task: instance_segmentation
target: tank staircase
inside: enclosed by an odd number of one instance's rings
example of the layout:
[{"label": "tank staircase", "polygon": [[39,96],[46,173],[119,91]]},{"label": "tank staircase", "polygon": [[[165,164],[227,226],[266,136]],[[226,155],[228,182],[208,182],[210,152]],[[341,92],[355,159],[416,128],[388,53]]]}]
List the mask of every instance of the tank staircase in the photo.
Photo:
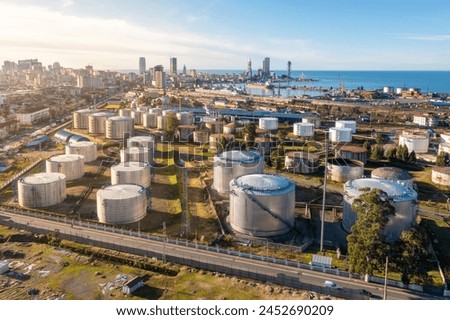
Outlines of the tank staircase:
[{"label": "tank staircase", "polygon": [[84,202],[89,196],[91,194],[94,187],[92,186],[86,186],[83,191],[80,197],[71,208],[70,207],[67,213],[68,216],[72,216],[77,213],[80,208]]},{"label": "tank staircase", "polygon": [[288,227],[290,231],[295,231],[295,228],[288,221],[277,214],[275,213],[262,203],[255,198],[255,197],[249,189],[244,189],[243,191],[245,192],[249,199],[257,205],[264,211],[270,214],[271,216],[280,221]]}]

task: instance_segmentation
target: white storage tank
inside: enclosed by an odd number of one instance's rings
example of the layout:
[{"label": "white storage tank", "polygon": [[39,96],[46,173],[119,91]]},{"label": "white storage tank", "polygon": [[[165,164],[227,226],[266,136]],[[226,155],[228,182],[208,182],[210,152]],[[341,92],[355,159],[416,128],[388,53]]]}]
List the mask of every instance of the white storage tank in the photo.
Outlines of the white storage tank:
[{"label": "white storage tank", "polygon": [[143,122],[143,126],[146,128],[156,128],[157,126],[157,120],[158,114],[154,113],[144,113],[142,116]]},{"label": "white storage tank", "polygon": [[65,154],[63,155],[57,155],[50,158],[46,160],[46,172],[49,173],[53,172],[54,173],[61,173],[65,175],[67,181],[71,181],[83,177],[84,173],[84,160],[83,156],[76,154]]},{"label": "white storage tank", "polygon": [[394,92],[394,88],[390,86],[385,86],[383,89],[383,93],[390,94]]},{"label": "white storage tank", "polygon": [[321,124],[321,119],[318,117],[306,117],[302,118],[302,123],[309,123],[313,124],[315,128],[320,128]]},{"label": "white storage tank", "polygon": [[89,120],[89,116],[92,114],[97,113],[97,109],[82,109],[73,112],[73,128],[80,129],[86,129],[88,128]]},{"label": "white storage tank", "polygon": [[120,184],[108,186],[102,189],[97,192],[97,214],[99,222],[110,224],[127,224],[137,222],[143,219],[146,215],[148,204],[147,191],[144,187],[132,184]]},{"label": "white storage tank", "polygon": [[145,112],[140,110],[132,110],[131,113],[130,117],[134,119],[134,124],[137,125],[142,125],[143,123],[143,119],[142,119]]},{"label": "white storage tank", "polygon": [[129,147],[131,148],[121,149],[120,152],[120,156],[121,162],[144,162],[153,163],[153,149],[146,148],[142,147]]},{"label": "white storage tank", "polygon": [[404,90],[405,89],[401,87],[397,87],[396,90],[396,94],[398,95],[402,95],[402,94]]},{"label": "white storage tank", "polygon": [[266,117],[268,118],[259,118],[259,128],[272,131],[273,130],[277,130],[278,128],[278,118],[270,117]]},{"label": "white storage tank", "polygon": [[147,135],[149,136],[136,136],[132,137],[127,140],[127,146],[130,147],[142,147],[154,150],[156,149],[156,140],[154,136],[153,136]]},{"label": "white storage tank", "polygon": [[399,138],[399,144],[407,147],[410,154],[413,150],[417,154],[424,153],[428,153],[429,141],[429,133],[424,130],[403,130]]},{"label": "white storage tank", "polygon": [[356,121],[352,120],[339,120],[335,122],[335,127],[338,128],[347,128],[351,129],[351,133],[354,134],[356,133]]},{"label": "white storage tank", "polygon": [[314,173],[318,173],[319,161],[319,155],[312,153],[300,151],[293,151],[285,153],[285,169],[294,173],[307,174]]},{"label": "white storage tank", "polygon": [[355,145],[347,145],[339,146],[339,144],[335,149],[335,153],[337,158],[338,157],[345,159],[357,160],[360,161],[365,164],[368,158],[367,149],[363,147]]},{"label": "white storage tank", "polygon": [[261,174],[250,174],[235,178],[230,183],[230,214],[228,220],[232,229],[240,233],[258,237],[264,237],[279,236],[289,232],[294,225],[295,195],[295,184],[283,177],[275,175]]},{"label": "white storage tank", "polygon": [[89,115],[89,119],[88,132],[92,134],[100,134],[105,133],[106,124],[106,120],[109,118],[113,117],[114,115],[113,113],[105,112],[99,112]]},{"label": "white storage tank", "polygon": [[310,123],[294,123],[293,128],[293,134],[298,136],[305,137],[310,137],[314,135],[314,124]]},{"label": "white storage tank", "polygon": [[380,179],[389,180],[399,183],[409,188],[414,188],[414,181],[412,175],[407,171],[399,168],[393,167],[381,167],[374,169],[371,173],[371,177],[376,179]]},{"label": "white storage tank", "polygon": [[157,129],[160,130],[164,130],[166,127],[166,116],[164,115],[158,115],[157,118]]},{"label": "white storage tank", "polygon": [[328,159],[327,169],[328,173],[328,179],[337,182],[342,182],[340,183],[346,182],[350,180],[357,179],[363,177],[364,173],[364,165],[361,161],[346,159],[338,158]]},{"label": "white storage tank", "polygon": [[339,128],[333,127],[329,129],[329,137],[331,142],[338,142],[336,143],[343,142],[351,142],[352,140],[352,129],[348,128]]},{"label": "white storage tank", "polygon": [[18,201],[20,206],[24,207],[35,208],[52,206],[62,202],[66,197],[66,178],[64,174],[60,173],[38,173],[22,178],[18,180]]},{"label": "white storage tank", "polygon": [[97,147],[96,143],[89,141],[82,141],[78,142],[72,142],[65,146],[65,153],[68,154],[72,154],[79,155],[83,156],[83,159],[85,163],[91,162],[96,160],[97,158]]},{"label": "white storage tank", "polygon": [[150,108],[148,112],[152,114],[161,115],[162,115],[162,109],[160,108]]},{"label": "white storage tank", "polygon": [[387,241],[392,243],[398,239],[402,231],[409,229],[415,224],[417,213],[417,199],[418,195],[416,191],[412,189],[392,181],[381,179],[366,178],[364,179],[357,179],[349,181],[344,185],[343,222],[343,227],[348,233],[356,222],[357,218],[356,214],[351,207],[353,201],[366,191],[373,189],[378,189],[385,193],[385,197],[390,200],[391,205],[395,208],[395,214],[388,216],[388,222],[383,232],[386,237]]},{"label": "white storage tank", "polygon": [[106,120],[106,130],[105,135],[107,139],[123,139],[134,135],[134,122],[133,118],[124,116],[115,116],[117,117],[112,117]]},{"label": "white storage tank", "polygon": [[119,116],[124,117],[131,117],[132,109],[119,109]]},{"label": "white storage tank", "polygon": [[193,123],[193,114],[189,112],[178,112],[176,115],[180,125],[192,125]]},{"label": "white storage tank", "polygon": [[432,182],[439,185],[450,187],[450,167],[433,167],[432,169],[432,173],[431,178]]},{"label": "white storage tank", "polygon": [[149,163],[138,162],[129,162],[123,162],[118,164],[111,167],[111,185],[122,184],[133,184],[140,185],[146,188],[150,188],[151,180],[150,167]]},{"label": "white storage tank", "polygon": [[234,150],[230,151],[226,151],[214,156],[214,166],[213,171],[214,177],[213,188],[220,193],[227,193],[230,189],[230,181],[235,178],[242,175],[257,173],[262,173],[265,165],[264,158],[261,154],[255,151],[249,151]]},{"label": "white storage tank", "polygon": [[192,141],[193,139],[193,135],[196,128],[196,126],[194,125],[180,125],[177,130],[178,132],[179,141],[181,142],[185,142]]},{"label": "white storage tank", "polygon": [[163,110],[162,113],[163,116],[168,117],[170,115],[175,115],[176,117],[176,111],[174,110]]}]

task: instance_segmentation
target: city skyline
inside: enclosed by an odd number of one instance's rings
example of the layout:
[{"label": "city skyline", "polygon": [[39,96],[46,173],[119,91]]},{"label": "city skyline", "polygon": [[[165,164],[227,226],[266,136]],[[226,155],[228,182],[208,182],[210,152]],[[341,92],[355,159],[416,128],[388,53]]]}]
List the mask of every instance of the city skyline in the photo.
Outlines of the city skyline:
[{"label": "city skyline", "polygon": [[293,70],[450,70],[449,29],[449,23],[446,17],[450,4],[444,1],[429,1],[426,7],[419,0],[392,2],[385,0],[367,3],[351,0],[340,3],[329,1],[284,1],[280,3],[265,1],[192,1],[188,3],[179,0],[142,2],[133,0],[125,2],[115,1],[58,0],[46,1],[44,5],[38,1],[28,0],[15,4],[0,0],[0,11],[4,13],[0,23],[1,28],[8,31],[0,34],[0,61],[37,58],[46,65],[57,61],[67,67],[81,68],[91,63],[96,69],[114,70],[137,69],[136,60],[140,57],[146,57],[148,67],[160,64],[168,67],[170,57],[176,57],[180,66],[186,65],[188,69],[225,69],[246,70],[249,55],[251,57],[253,70],[261,69],[264,57],[270,57],[271,70],[285,70],[287,61],[292,61]]}]

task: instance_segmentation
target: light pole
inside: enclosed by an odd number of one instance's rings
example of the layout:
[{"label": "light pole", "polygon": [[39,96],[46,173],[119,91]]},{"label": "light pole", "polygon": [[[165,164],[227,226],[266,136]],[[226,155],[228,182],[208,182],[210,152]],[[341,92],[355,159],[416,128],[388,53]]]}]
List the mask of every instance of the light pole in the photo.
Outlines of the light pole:
[{"label": "light pole", "polygon": [[325,161],[324,170],[323,191],[323,199],[322,204],[321,221],[320,242],[320,252],[324,251],[323,250],[324,232],[324,224],[325,212],[326,196],[327,176],[327,172],[328,152],[328,146],[327,131],[325,131]]},{"label": "light pole", "polygon": [[383,296],[383,300],[386,300],[387,298],[387,286],[388,270],[388,256],[386,256],[385,272],[385,276]]}]

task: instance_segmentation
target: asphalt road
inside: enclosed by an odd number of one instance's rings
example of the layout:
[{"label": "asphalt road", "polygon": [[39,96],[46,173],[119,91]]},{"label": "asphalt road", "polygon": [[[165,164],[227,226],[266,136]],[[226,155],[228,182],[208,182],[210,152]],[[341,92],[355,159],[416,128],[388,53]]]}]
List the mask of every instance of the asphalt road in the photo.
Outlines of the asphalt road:
[{"label": "asphalt road", "polygon": [[[358,279],[351,279],[272,263],[259,261],[246,258],[227,255],[184,246],[139,238],[123,234],[101,231],[64,223],[49,221],[41,218],[25,216],[8,212],[1,210],[0,215],[0,224],[10,225],[13,223],[24,228],[28,226],[43,229],[52,232],[58,232],[62,235],[70,235],[84,238],[88,240],[117,245],[128,248],[133,252],[132,248],[138,248],[146,251],[146,255],[150,257],[155,254],[203,262],[213,266],[224,266],[246,272],[251,272],[255,274],[277,278],[288,278],[292,281],[300,283],[313,292],[316,287],[323,292],[339,296],[350,296],[355,299],[365,299],[366,297],[359,294],[360,290],[364,289],[369,291],[381,298],[383,297],[383,286],[362,281]],[[440,299],[440,297],[392,287],[388,287],[387,299],[428,299]],[[324,280],[331,280],[343,288],[341,292],[332,292],[336,289],[324,289]]]}]

